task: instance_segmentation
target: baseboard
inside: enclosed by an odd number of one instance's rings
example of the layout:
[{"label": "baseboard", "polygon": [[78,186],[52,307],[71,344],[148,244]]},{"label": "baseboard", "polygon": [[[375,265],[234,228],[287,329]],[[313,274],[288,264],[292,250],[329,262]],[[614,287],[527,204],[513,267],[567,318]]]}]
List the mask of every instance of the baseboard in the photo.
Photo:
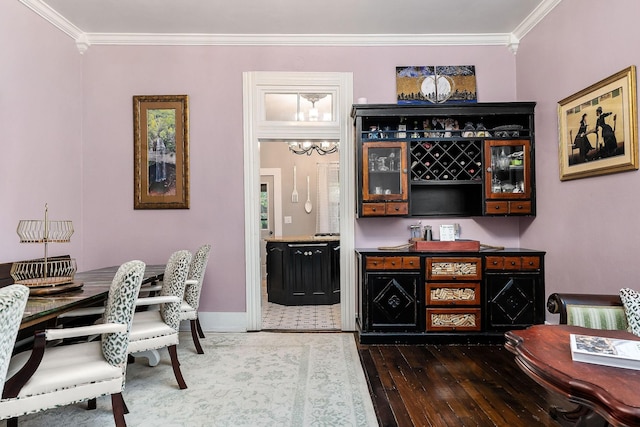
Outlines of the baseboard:
[{"label": "baseboard", "polygon": [[[244,312],[199,312],[198,316],[200,321],[201,326],[204,332],[247,332],[247,314]],[[180,326],[180,330],[186,331],[190,330],[189,321],[183,321]]]}]

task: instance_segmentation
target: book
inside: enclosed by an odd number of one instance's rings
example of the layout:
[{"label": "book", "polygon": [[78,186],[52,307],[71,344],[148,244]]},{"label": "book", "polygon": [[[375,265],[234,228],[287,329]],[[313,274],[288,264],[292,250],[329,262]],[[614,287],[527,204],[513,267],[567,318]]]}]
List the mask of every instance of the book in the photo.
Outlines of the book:
[{"label": "book", "polygon": [[613,338],[593,336],[574,334],[570,334],[570,340],[572,359],[576,361],[608,366],[624,368],[629,369],[640,370],[640,341]]}]

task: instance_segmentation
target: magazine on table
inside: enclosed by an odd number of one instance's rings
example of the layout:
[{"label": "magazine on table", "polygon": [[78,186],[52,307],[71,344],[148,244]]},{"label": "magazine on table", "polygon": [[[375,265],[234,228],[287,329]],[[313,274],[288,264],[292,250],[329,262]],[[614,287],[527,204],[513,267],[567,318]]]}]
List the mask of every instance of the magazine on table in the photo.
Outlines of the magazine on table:
[{"label": "magazine on table", "polygon": [[577,334],[570,334],[570,338],[572,358],[575,361],[638,370],[640,370],[640,341],[613,338],[583,335]]}]

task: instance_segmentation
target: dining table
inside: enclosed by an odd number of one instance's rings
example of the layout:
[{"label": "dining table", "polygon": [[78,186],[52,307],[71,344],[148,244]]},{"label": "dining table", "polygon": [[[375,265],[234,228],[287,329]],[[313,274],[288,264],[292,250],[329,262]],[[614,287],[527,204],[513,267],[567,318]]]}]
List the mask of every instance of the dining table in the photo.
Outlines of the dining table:
[{"label": "dining table", "polygon": [[[73,282],[60,287],[38,288],[32,288],[26,306],[20,327],[20,331],[40,324],[46,324],[64,313],[78,308],[97,305],[106,301],[111,284],[119,266],[112,266],[76,273]],[[151,286],[162,280],[166,265],[146,265],[142,286]]]}]

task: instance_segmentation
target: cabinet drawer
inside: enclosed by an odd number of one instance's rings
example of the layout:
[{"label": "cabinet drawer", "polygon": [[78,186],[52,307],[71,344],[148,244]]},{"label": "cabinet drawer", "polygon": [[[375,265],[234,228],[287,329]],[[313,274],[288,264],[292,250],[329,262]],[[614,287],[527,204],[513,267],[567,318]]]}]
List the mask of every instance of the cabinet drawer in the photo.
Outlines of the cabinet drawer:
[{"label": "cabinet drawer", "polygon": [[385,257],[384,260],[384,269],[389,270],[393,270],[402,269],[403,267],[403,258],[401,257]]},{"label": "cabinet drawer", "polygon": [[420,269],[420,257],[414,257],[408,256],[410,257],[403,257],[402,261],[403,269],[407,270]]},{"label": "cabinet drawer", "polygon": [[499,215],[504,214],[530,214],[532,210],[531,201],[486,201],[486,214],[495,214]]},{"label": "cabinet drawer", "polygon": [[362,216],[380,216],[385,215],[385,203],[381,202],[382,203],[363,203],[362,208]]},{"label": "cabinet drawer", "polygon": [[366,270],[420,270],[420,258],[411,256],[407,257],[377,257],[367,257],[365,266]]},{"label": "cabinet drawer", "polygon": [[529,214],[532,212],[532,208],[531,201],[509,201],[509,214]]},{"label": "cabinet drawer", "polygon": [[426,288],[426,293],[427,305],[455,306],[474,305],[480,305],[480,283],[427,283]]},{"label": "cabinet drawer", "polygon": [[540,267],[540,257],[536,256],[527,256],[523,257],[511,256],[502,257],[494,256],[488,256],[486,259],[486,270],[538,270]]},{"label": "cabinet drawer", "polygon": [[427,258],[426,273],[427,280],[463,280],[468,281],[481,280],[482,276],[481,262],[481,258]]},{"label": "cabinet drawer", "polygon": [[386,203],[385,214],[388,215],[407,215],[408,213],[408,203],[406,202],[388,202],[390,203]]},{"label": "cabinet drawer", "polygon": [[481,310],[478,308],[428,308],[426,311],[426,319],[427,331],[481,331]]}]

